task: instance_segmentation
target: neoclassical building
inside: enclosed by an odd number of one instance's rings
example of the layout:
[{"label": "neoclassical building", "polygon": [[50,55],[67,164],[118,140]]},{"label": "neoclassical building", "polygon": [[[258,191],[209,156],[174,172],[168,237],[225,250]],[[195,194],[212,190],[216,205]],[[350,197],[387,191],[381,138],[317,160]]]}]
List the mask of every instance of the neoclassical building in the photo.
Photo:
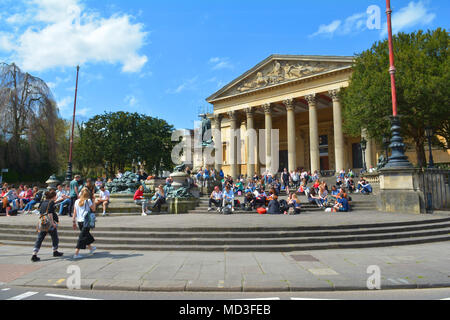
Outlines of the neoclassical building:
[{"label": "neoclassical building", "polygon": [[[210,116],[214,128],[220,128],[221,136],[215,139],[217,144],[222,144],[222,152],[216,153],[216,163],[221,158],[223,164],[215,167],[221,167],[225,173],[234,176],[239,174],[250,175],[266,171],[266,164],[260,161],[261,151],[270,164],[271,154],[270,139],[266,139],[266,147],[257,143],[249,149],[249,139],[246,133],[248,129],[266,129],[266,133],[273,129],[279,129],[279,170],[286,168],[291,171],[301,167],[312,170],[333,171],[362,168],[361,137],[350,137],[344,134],[343,129],[342,109],[338,93],[341,88],[348,86],[352,71],[353,56],[313,56],[291,55],[272,55],[206,99],[214,108],[214,112]],[[367,167],[376,166],[378,156],[375,143],[368,139],[365,159]],[[235,150],[238,144],[235,139],[230,139],[230,130],[241,129],[240,141],[242,145],[241,150]],[[230,148],[237,151],[241,160],[230,159]],[[253,148],[258,161],[249,161]]]}]

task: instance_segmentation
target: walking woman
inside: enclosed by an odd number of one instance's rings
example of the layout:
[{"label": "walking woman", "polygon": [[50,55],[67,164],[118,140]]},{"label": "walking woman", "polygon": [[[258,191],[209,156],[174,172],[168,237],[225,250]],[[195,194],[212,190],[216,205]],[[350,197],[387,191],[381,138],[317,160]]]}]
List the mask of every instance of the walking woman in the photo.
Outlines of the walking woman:
[{"label": "walking woman", "polygon": [[76,200],[74,205],[73,218],[73,229],[77,231],[77,226],[79,227],[80,233],[75,252],[74,259],[79,259],[83,257],[79,253],[80,249],[84,249],[89,248],[91,254],[97,249],[91,245],[95,240],[90,233],[90,227],[84,226],[84,222],[86,217],[90,211],[95,212],[95,205],[90,198],[91,196],[90,191],[86,188],[82,189],[80,199]]},{"label": "walking woman", "polygon": [[47,215],[48,218],[52,226],[47,230],[40,230],[35,244],[31,261],[36,262],[40,261],[40,259],[37,255],[46,236],[48,232],[52,238],[53,254],[54,257],[59,257],[63,256],[63,253],[58,252],[59,239],[58,237],[57,226],[59,222],[58,215],[56,214],[55,205],[56,198],[57,196],[55,191],[46,191],[45,196],[46,200],[41,204],[40,215]]}]

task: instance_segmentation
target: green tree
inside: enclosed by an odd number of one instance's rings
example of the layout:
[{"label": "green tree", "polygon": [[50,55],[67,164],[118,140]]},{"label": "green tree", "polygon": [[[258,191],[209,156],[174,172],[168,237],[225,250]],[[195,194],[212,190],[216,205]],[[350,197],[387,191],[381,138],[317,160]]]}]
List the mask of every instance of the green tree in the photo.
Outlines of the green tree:
[{"label": "green tree", "polygon": [[77,124],[77,138],[74,142],[74,164],[79,171],[84,174],[96,168],[103,168],[107,160],[109,164],[109,175],[113,174],[118,170],[124,170],[131,167],[132,161],[139,159],[146,162],[146,169],[157,174],[162,170],[169,170],[173,168],[171,157],[172,144],[171,137],[173,127],[163,120],[135,113],[121,112],[107,113],[95,116],[85,123]]},{"label": "green tree", "polygon": [[[449,35],[447,31],[439,28],[434,31],[425,32],[421,31],[408,34],[400,33],[393,38],[396,69],[396,81],[398,109],[402,125],[402,135],[405,141],[413,143],[417,155],[419,167],[426,165],[426,159],[424,146],[426,141],[425,128],[429,125],[440,135],[449,140],[450,106],[450,76]],[[349,134],[355,136],[360,134],[362,128],[366,128],[370,137],[380,142],[384,134],[389,134],[390,124],[388,118],[392,113],[392,106],[389,67],[389,53],[388,40],[374,43],[372,48],[357,55],[354,65],[354,71],[350,81],[350,85],[341,92],[344,117],[344,130]]]}]

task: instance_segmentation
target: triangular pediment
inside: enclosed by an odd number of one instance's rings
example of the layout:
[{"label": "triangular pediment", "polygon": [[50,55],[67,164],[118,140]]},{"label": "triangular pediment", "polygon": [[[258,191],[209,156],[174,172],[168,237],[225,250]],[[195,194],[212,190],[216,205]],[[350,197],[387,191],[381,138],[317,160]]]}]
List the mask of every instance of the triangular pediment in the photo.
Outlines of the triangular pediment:
[{"label": "triangular pediment", "polygon": [[354,57],[310,56],[299,56],[273,55],[268,58],[233,81],[211,96],[206,100],[209,102],[216,100],[264,89],[269,87],[299,80],[317,75],[342,69],[351,68]]}]

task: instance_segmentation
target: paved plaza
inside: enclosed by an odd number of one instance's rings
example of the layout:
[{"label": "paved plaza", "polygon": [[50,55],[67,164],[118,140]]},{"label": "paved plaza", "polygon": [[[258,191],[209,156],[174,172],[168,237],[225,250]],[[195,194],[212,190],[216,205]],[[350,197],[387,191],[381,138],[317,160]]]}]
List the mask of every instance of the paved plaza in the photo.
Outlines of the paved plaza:
[{"label": "paved plaza", "polygon": [[[259,292],[355,290],[367,290],[367,280],[374,272],[367,269],[374,265],[380,269],[381,289],[450,287],[450,245],[448,241],[428,244],[360,249],[322,250],[283,252],[220,252],[105,250],[99,244],[97,251],[81,260],[72,260],[73,250],[66,248],[62,250],[66,255],[62,258],[53,258],[49,248],[43,248],[40,253],[41,263],[33,264],[30,260],[32,247],[0,245],[0,281],[11,286],[66,288],[73,266],[81,267],[81,289],[100,290],[187,292]],[[152,229],[195,228],[283,227],[361,225],[397,222],[424,221],[448,218],[449,214],[422,215],[390,214],[373,211],[341,214],[318,212],[298,216],[236,215],[225,216],[216,214],[202,215],[157,215],[145,217],[99,217],[97,224],[98,228],[148,228]],[[0,220],[2,225],[16,225],[31,228],[36,224],[36,216],[18,216]],[[69,228],[71,221],[69,217],[62,217],[60,228]]]}]

